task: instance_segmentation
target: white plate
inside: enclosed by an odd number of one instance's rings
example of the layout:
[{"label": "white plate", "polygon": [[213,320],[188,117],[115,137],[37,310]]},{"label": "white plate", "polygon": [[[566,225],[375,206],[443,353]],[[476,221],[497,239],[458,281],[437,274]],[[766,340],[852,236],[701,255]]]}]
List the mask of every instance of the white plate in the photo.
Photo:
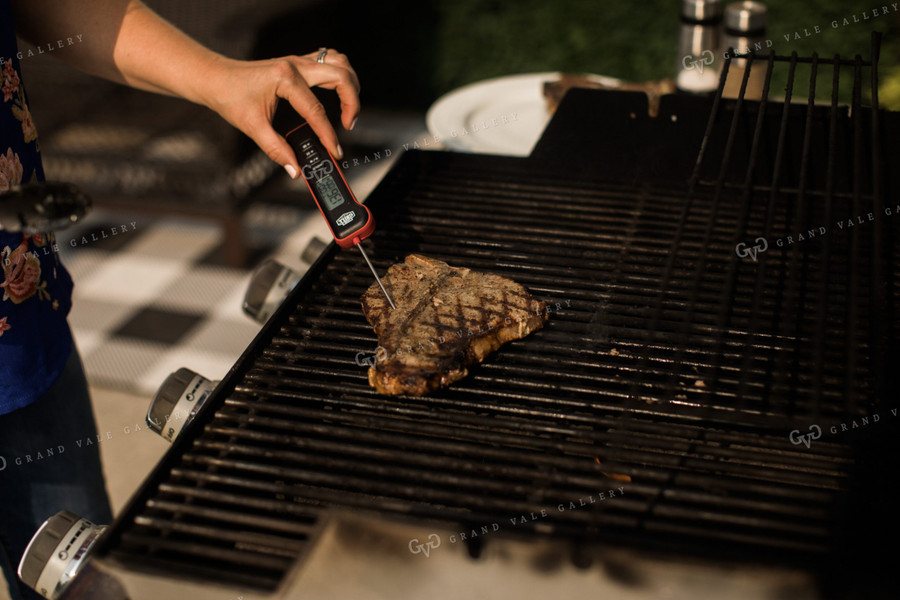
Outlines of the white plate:
[{"label": "white plate", "polygon": [[[452,150],[481,153],[528,156],[550,119],[543,93],[543,82],[558,80],[561,74],[557,72],[547,72],[507,76],[477,82],[452,91],[438,99],[429,109],[426,118],[428,129],[433,136],[439,136],[446,147]],[[619,80],[598,75],[587,75],[590,79],[605,85],[616,86],[620,84]]]}]

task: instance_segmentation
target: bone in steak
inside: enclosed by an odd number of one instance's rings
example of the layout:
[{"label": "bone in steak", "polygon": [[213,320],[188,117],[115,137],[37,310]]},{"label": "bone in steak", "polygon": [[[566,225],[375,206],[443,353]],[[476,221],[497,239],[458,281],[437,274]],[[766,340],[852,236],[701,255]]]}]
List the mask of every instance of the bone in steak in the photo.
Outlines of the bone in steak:
[{"label": "bone in steak", "polygon": [[382,281],[396,303],[396,310],[391,308],[377,284],[373,284],[361,298],[364,314],[378,335],[380,350],[368,373],[369,383],[380,393],[392,395],[423,395],[441,386],[445,386],[467,375],[467,366],[481,361],[505,342],[522,338],[542,327],[548,316],[545,302],[534,299],[523,286],[507,278],[492,274],[476,272],[466,268],[455,268],[442,261],[419,255],[409,255],[403,262],[392,265]]}]

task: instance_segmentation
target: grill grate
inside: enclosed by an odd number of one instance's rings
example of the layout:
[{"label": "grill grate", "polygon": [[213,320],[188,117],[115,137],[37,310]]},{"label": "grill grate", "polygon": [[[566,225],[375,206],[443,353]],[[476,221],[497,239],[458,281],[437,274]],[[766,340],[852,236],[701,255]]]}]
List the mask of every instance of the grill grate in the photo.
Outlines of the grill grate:
[{"label": "grill grate", "polygon": [[[528,532],[586,541],[812,566],[836,546],[835,517],[852,489],[858,450],[849,436],[827,435],[808,446],[790,443],[788,432],[797,425],[838,423],[869,414],[898,387],[885,371],[885,352],[896,354],[896,223],[884,219],[784,246],[774,240],[846,217],[879,210],[882,200],[878,111],[860,107],[863,70],[876,82],[875,61],[811,58],[812,82],[831,66],[835,90],[841,68],[854,72],[854,106],[797,105],[768,98],[762,102],[717,98],[693,175],[681,188],[616,182],[609,173],[575,181],[521,159],[422,152],[406,153],[368,201],[380,226],[368,245],[380,271],[412,252],[511,277],[548,302],[552,313],[544,329],[505,348],[458,383],[427,398],[382,397],[369,388],[360,357],[373,354],[377,341],[358,304],[372,277],[358,256],[330,247],[248,349],[103,541],[102,552],[130,567],[274,589],[313,535],[321,509],[336,506],[439,523],[464,531],[498,523],[503,534]],[[803,58],[750,57],[769,71],[786,65],[794,81]],[[759,237],[773,241],[755,257],[738,255],[736,245]],[[543,510],[548,517],[512,525],[511,520]]]},{"label": "grill grate", "polygon": [[[748,110],[744,96],[755,57],[747,54],[740,93],[731,111],[722,111],[722,90],[733,60],[726,60],[708,126],[656,296],[647,341],[651,344],[671,304],[668,297],[682,285],[689,289],[686,309],[678,298],[672,307],[681,319],[674,331],[700,346],[709,338],[707,329],[694,318],[707,281],[721,290],[712,344],[699,381],[712,383],[710,394],[730,399],[728,407],[743,413],[750,409],[782,415],[841,417],[873,409],[871,401],[885,391],[883,359],[887,335],[879,329],[887,322],[888,292],[884,267],[885,208],[879,185],[883,178],[877,107],[877,59],[880,37],[874,34],[871,61],[830,59],[767,56],[761,101]],[[688,343],[676,344],[663,401],[672,402],[677,378],[687,364]],[[849,120],[838,103],[840,72],[843,65],[853,66],[853,100]],[[784,102],[769,103],[771,75],[779,61],[789,66]],[[818,70],[830,67],[833,75],[830,107],[815,105]],[[792,105],[799,64],[809,62],[808,95],[805,107]],[[686,225],[694,212],[702,212],[704,228],[699,252],[691,253],[698,236],[686,234]],[[768,370],[763,387],[753,390],[753,379],[743,376],[762,355]],[[861,106],[863,66],[870,68],[874,111]],[[716,255],[715,240],[729,239],[735,252],[718,264],[708,259]],[[694,253],[695,259],[690,279],[674,276],[675,263]],[[733,168],[731,163],[742,129],[747,139],[739,146],[749,154]],[[839,148],[851,149],[843,163],[847,172],[841,170],[836,156]],[[765,291],[775,291],[774,312],[768,313]],[[716,226],[720,218],[733,235],[717,236]],[[631,391],[638,398],[653,401],[657,394],[644,395],[636,384]],[[747,238],[753,239],[752,265],[746,261]],[[766,132],[777,129],[774,147],[766,143]],[[826,163],[824,172],[811,174],[813,163]],[[780,248],[787,244],[784,252],[769,252],[769,239]],[[712,161],[707,159],[709,147],[722,148]],[[844,381],[843,388],[827,385],[829,379]],[[722,144],[711,138],[728,133]],[[710,197],[700,197],[700,190],[712,190]],[[868,130],[872,143],[863,143]],[[871,130],[863,125],[867,115]],[[773,156],[770,166],[761,164]],[[864,236],[861,225],[870,228]]]}]

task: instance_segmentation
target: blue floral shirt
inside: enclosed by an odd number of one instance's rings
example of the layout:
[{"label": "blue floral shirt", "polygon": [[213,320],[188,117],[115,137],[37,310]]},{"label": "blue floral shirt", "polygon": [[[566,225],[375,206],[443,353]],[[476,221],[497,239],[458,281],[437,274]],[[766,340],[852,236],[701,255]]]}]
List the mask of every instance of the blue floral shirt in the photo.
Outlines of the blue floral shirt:
[{"label": "blue floral shirt", "polygon": [[[71,304],[72,280],[59,259],[58,248],[52,233],[26,235],[0,231],[0,415],[28,405],[42,395],[54,382],[64,367],[72,348],[71,334],[66,320]],[[18,52],[9,0],[0,0],[0,74],[2,78],[2,104],[0,108],[0,195],[16,184],[45,181],[36,131],[27,103],[21,76]]]}]

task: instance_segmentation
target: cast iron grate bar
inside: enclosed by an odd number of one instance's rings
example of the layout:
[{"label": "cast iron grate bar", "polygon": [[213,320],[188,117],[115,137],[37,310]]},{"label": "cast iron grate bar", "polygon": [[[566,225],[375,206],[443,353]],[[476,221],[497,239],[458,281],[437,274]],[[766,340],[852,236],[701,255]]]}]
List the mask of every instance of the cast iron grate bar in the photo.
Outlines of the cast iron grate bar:
[{"label": "cast iron grate bar", "polygon": [[[832,88],[829,118],[827,173],[834,173],[836,164],[837,146],[838,96],[840,81],[840,68],[838,61],[840,56],[836,55],[832,71]],[[828,292],[827,283],[827,276],[831,262],[831,248],[830,244],[825,244],[820,262],[819,283],[817,292],[816,317],[818,322],[824,322],[826,313],[826,300]],[[823,395],[823,380],[825,365],[825,328],[817,328],[816,335],[815,370],[813,379],[815,383],[814,394],[815,407],[821,406]],[[833,222],[833,216],[834,190],[835,186],[834,177],[827,177],[825,184],[825,203],[824,220],[828,223]]]}]

